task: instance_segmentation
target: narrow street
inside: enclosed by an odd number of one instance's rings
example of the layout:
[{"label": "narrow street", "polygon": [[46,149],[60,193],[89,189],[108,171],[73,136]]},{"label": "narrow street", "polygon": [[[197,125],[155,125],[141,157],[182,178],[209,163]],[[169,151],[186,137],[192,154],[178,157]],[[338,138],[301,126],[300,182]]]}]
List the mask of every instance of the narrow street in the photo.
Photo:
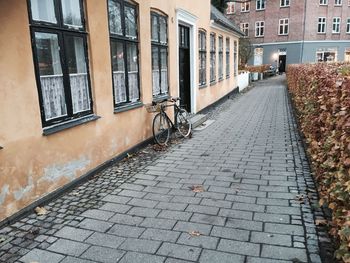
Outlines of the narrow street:
[{"label": "narrow street", "polygon": [[278,76],[255,84],[253,89],[235,99],[230,99],[208,116],[215,121],[205,129],[194,132],[193,138],[173,146],[166,152],[155,152],[150,146],[136,156],[107,168],[91,180],[45,206],[48,213],[42,216],[32,214],[11,225],[0,229],[0,235],[5,241],[0,244],[0,260],[6,262],[74,263],[103,262],[155,263],[159,262],[254,263],[320,262],[317,233],[311,208],[313,202],[317,202],[313,183],[287,95],[284,76]]}]

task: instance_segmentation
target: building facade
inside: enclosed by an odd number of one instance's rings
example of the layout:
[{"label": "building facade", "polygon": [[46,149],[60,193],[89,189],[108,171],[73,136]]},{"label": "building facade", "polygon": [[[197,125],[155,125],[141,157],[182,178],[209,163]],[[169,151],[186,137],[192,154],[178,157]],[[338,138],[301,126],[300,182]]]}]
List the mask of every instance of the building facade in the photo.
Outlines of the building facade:
[{"label": "building facade", "polygon": [[139,0],[135,1],[119,0],[45,0],[0,1],[0,92],[2,100],[0,109],[0,222],[43,197],[86,174],[90,171],[152,137],[151,127],[153,115],[146,111],[145,104],[171,96],[181,96],[182,102],[190,112],[196,113],[233,91],[236,87],[238,38],[243,34],[229,20],[219,19],[209,0],[168,0]]},{"label": "building facade", "polygon": [[325,61],[350,61],[350,1],[346,0],[252,0],[245,3],[236,3],[232,2],[228,3],[227,16],[241,26],[241,29],[251,41],[254,48],[254,54],[248,63],[254,65],[267,64],[278,65],[282,64],[283,71],[286,64],[299,63],[309,63]]}]

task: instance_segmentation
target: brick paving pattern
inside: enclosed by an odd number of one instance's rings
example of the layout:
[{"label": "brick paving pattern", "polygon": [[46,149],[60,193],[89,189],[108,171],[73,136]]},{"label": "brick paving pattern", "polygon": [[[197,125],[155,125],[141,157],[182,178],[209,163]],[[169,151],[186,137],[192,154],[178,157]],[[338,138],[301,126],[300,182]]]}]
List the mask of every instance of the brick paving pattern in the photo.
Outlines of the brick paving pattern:
[{"label": "brick paving pattern", "polygon": [[[320,262],[317,230],[313,219],[323,217],[320,211],[313,212],[312,207],[318,201],[304,151],[300,142],[288,99],[283,76],[258,83],[255,88],[233,100],[229,100],[209,115],[215,122],[204,130],[194,133],[193,138],[174,145],[164,152],[156,152],[149,146],[137,155],[109,167],[87,182],[46,205],[49,214],[43,216],[29,215],[15,223],[0,229],[0,260],[4,262],[38,262],[83,263],[94,262],[151,263],[164,262],[253,263]],[[197,185],[201,186],[198,192],[191,190]]]}]

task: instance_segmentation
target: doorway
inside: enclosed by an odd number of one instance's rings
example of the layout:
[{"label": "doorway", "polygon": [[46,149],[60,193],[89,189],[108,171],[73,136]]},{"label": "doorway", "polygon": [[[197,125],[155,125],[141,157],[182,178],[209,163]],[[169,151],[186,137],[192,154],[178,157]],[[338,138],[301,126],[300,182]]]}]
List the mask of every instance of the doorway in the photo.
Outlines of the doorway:
[{"label": "doorway", "polygon": [[286,66],[286,55],[279,55],[279,67],[278,71],[279,69],[279,74],[281,74],[285,72]]},{"label": "doorway", "polygon": [[189,112],[191,112],[191,79],[190,56],[190,28],[179,24],[178,33],[179,31],[179,86],[180,104]]}]

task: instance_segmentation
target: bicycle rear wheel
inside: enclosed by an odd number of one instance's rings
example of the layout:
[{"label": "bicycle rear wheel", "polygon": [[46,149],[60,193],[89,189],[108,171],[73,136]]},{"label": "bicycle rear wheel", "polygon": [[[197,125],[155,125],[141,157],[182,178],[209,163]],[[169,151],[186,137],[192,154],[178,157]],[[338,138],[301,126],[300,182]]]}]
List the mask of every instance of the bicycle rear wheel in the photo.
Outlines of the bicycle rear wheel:
[{"label": "bicycle rear wheel", "polygon": [[185,109],[181,109],[176,113],[177,128],[179,132],[183,137],[187,137],[190,135],[192,127],[192,125],[190,121],[189,114]]},{"label": "bicycle rear wheel", "polygon": [[153,122],[152,129],[154,138],[156,143],[162,146],[167,144],[169,140],[170,136],[170,124],[168,118],[163,113],[160,113],[156,114],[153,120]]}]

